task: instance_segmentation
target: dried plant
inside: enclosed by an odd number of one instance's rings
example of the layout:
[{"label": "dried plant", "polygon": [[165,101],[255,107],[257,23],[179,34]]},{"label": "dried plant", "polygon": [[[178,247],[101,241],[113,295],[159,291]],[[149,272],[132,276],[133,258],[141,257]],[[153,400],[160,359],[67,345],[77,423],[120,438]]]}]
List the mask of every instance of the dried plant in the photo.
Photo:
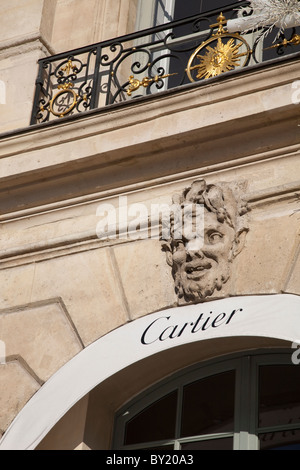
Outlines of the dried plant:
[{"label": "dried plant", "polygon": [[[264,37],[272,31],[275,26],[279,29],[278,36],[286,29],[300,25],[300,2],[297,0],[250,0],[250,6],[242,7],[238,10],[238,18],[233,20],[229,20],[227,25],[230,32],[234,30],[238,31],[247,32],[255,30],[262,27],[267,28],[263,35]],[[248,14],[252,11],[251,15]]]}]

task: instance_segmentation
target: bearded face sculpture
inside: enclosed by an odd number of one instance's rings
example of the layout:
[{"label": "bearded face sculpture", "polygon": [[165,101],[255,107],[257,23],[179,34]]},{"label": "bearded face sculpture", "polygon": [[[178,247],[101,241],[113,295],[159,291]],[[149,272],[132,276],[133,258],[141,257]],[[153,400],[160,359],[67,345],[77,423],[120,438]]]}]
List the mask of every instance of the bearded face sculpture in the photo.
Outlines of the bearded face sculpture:
[{"label": "bearded face sculpture", "polygon": [[198,301],[212,296],[216,291],[220,291],[230,277],[232,262],[243,247],[245,236],[248,230],[244,219],[248,209],[246,202],[242,199],[240,187],[223,183],[208,186],[204,180],[197,180],[190,187],[185,189],[181,195],[174,195],[173,200],[171,226],[168,237],[162,236],[164,240],[163,247],[167,254],[167,260],[172,269],[177,295],[187,301]]}]

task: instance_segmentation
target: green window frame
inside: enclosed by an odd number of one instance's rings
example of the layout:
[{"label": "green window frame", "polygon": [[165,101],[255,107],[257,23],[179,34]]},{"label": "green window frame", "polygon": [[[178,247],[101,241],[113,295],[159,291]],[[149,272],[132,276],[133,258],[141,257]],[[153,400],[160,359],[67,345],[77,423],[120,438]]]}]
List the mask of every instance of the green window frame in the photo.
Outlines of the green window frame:
[{"label": "green window frame", "polygon": [[[223,444],[232,438],[232,450],[260,450],[261,442],[263,448],[268,448],[274,436],[293,436],[294,444],[300,445],[300,412],[294,421],[290,419],[285,423],[280,423],[280,419],[271,425],[260,427],[259,422],[259,405],[261,385],[264,381],[259,375],[271,369],[264,366],[273,366],[275,382],[279,380],[280,374],[284,370],[279,366],[290,366],[286,370],[290,371],[292,380],[295,374],[295,382],[292,388],[296,387],[297,394],[300,387],[300,367],[292,363],[292,350],[284,351],[253,351],[232,356],[222,357],[187,368],[161,381],[136,397],[125,405],[116,413],[113,444],[113,449],[124,450],[152,449],[159,450],[191,450],[199,445],[205,448],[223,449]],[[234,417],[233,428],[229,431],[198,434],[183,437],[181,430],[183,407],[183,394],[187,386],[206,379],[220,376],[230,371],[234,371],[235,375],[234,396]],[[126,438],[126,430],[135,418],[139,416],[152,405],[173,393],[177,394],[176,414],[174,435],[170,438],[161,439],[124,445]],[[271,416],[281,416],[272,403]],[[292,409],[295,413],[298,405],[298,399],[296,399],[296,408]],[[283,409],[289,405],[282,402]],[[284,375],[281,383],[286,383]],[[265,381],[268,389],[268,376]],[[300,393],[299,395],[299,411],[300,409]]]}]

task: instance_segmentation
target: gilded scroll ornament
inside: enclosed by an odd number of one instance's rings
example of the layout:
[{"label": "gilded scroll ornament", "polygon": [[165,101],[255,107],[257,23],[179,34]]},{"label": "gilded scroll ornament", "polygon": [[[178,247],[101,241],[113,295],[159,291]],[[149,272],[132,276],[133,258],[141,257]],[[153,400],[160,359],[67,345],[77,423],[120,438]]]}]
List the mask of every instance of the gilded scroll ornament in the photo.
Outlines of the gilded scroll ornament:
[{"label": "gilded scroll ornament", "polygon": [[77,103],[78,96],[72,88],[73,84],[69,83],[65,85],[59,85],[57,89],[61,90],[57,92],[50,102],[49,105],[50,112],[54,115],[58,117],[63,117],[69,114],[73,110]]},{"label": "gilded scroll ornament", "polygon": [[129,84],[128,88],[126,90],[127,95],[131,97],[132,93],[142,87],[146,88],[150,86],[153,82],[156,83],[163,79],[167,78],[171,76],[176,75],[176,73],[171,73],[173,74],[157,75],[155,77],[149,78],[150,77],[145,77],[141,80],[138,79],[131,75],[128,80]]},{"label": "gilded scroll ornament", "polygon": [[[71,113],[78,103],[79,95],[73,88],[75,84],[69,79],[76,80],[77,76],[78,70],[77,66],[69,59],[65,66],[61,67],[59,74],[62,81],[57,87],[58,91],[49,102],[49,110],[53,115],[58,117],[62,117],[66,116]],[[87,99],[86,95],[81,96],[82,101],[86,101]]]},{"label": "gilded scroll ornament", "polygon": [[300,35],[299,35],[295,33],[291,38],[289,41],[287,38],[284,38],[281,42],[273,44],[273,45],[264,49],[265,50],[271,49],[275,49],[281,47],[287,47],[288,45],[292,45],[296,46],[300,45]]}]

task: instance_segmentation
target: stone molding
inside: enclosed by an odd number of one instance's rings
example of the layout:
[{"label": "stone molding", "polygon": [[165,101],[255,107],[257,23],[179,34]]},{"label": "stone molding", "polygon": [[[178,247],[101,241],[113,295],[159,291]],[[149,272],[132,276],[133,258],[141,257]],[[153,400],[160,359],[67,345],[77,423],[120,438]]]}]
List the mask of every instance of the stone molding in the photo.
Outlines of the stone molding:
[{"label": "stone molding", "polygon": [[[174,150],[174,135],[177,142],[184,137],[187,145],[195,140],[196,136],[198,141],[225,138],[227,133],[234,123],[235,134],[240,134],[254,130],[258,132],[261,125],[272,125],[279,121],[283,129],[284,121],[297,116],[296,107],[291,100],[291,83],[298,78],[298,63],[289,62],[258,71],[226,78],[227,80],[179,90],[175,93],[154,95],[147,101],[134,100],[121,107],[117,106],[87,113],[78,119],[63,118],[50,126],[42,125],[20,130],[20,134],[15,136],[8,133],[0,135],[0,143],[1,153],[0,166],[3,184],[13,181],[14,177],[23,175],[24,182],[32,182],[37,179],[40,171],[53,174],[56,167],[61,172],[65,172],[69,165],[77,161],[82,169],[82,164],[91,166],[96,164],[102,156],[106,159],[110,154],[110,162],[120,161],[120,148],[128,149],[128,156],[136,149],[139,155],[154,151],[147,147],[153,140],[161,142],[157,151],[162,152],[168,149],[172,140]],[[281,82],[274,84],[274,77],[281,73]],[[173,119],[179,123],[170,129],[168,124]],[[199,113],[205,113],[205,119],[199,119]],[[243,99],[243,107],[235,105]],[[93,142],[93,154],[89,145]],[[274,101],[274,92],[279,99]],[[57,138],[58,130],[60,134],[59,142]],[[153,125],[153,132],[148,133]],[[166,128],[169,132],[166,138]]]},{"label": "stone molding", "polygon": [[[45,56],[50,55],[54,55],[55,52],[51,45],[40,32],[36,32],[22,36],[17,37],[19,38],[0,42],[0,60],[15,54],[16,53],[20,54],[21,52],[27,53],[32,50],[39,49],[42,51]],[[12,50],[17,47],[17,51]]]},{"label": "stone molding", "polygon": [[[99,240],[95,229],[97,221],[95,216],[91,220],[87,220],[86,230],[81,229],[72,234],[68,229],[68,224],[61,237],[48,237],[48,239],[37,239],[31,243],[26,243],[21,232],[19,241],[16,237],[14,244],[7,244],[3,238],[1,244],[0,266],[4,269],[10,267],[26,264],[30,262],[46,260],[58,256],[65,256],[73,253],[107,247],[127,244],[133,242],[120,239],[110,240]],[[297,194],[300,194],[300,185],[299,180],[291,183],[264,189],[255,192],[247,193],[247,201],[251,210],[263,210],[267,207],[270,209],[281,204],[288,204],[286,214],[293,215],[297,210],[299,206]],[[100,197],[94,201],[86,202],[87,201],[79,199],[74,207],[70,201],[70,206],[60,207],[60,204],[38,208],[0,216],[0,224],[15,223],[22,219],[36,217],[37,221],[45,215],[57,214],[57,223],[64,223],[64,212],[67,210],[65,217],[70,218],[76,217],[76,213],[80,208],[84,209],[88,203],[93,206],[100,203],[104,200]],[[121,233],[127,228],[117,225],[117,231]],[[143,222],[143,226],[150,228],[150,220]],[[159,226],[157,226],[157,233],[159,233]],[[113,198],[107,200],[113,202]],[[45,228],[49,225],[45,222]],[[49,219],[50,224],[54,222]],[[64,201],[65,206],[68,201]]]}]

